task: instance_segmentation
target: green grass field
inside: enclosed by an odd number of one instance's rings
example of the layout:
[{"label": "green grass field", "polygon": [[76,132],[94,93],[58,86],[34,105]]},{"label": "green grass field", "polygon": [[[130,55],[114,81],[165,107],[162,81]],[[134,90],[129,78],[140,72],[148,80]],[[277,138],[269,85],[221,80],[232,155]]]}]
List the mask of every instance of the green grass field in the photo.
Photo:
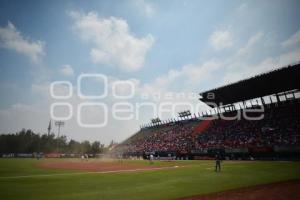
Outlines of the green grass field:
[{"label": "green grass field", "polygon": [[[221,191],[254,185],[294,179],[300,179],[300,162],[250,162],[226,161],[222,163],[223,167],[221,173],[216,173],[213,171],[214,161],[178,161],[170,162],[156,161],[155,166],[171,166],[178,165],[183,167],[165,170],[134,172],[128,172],[104,174],[90,173],[76,173],[80,171],[68,170],[45,169],[38,167],[38,163],[46,161],[41,160],[27,159],[0,159],[0,199],[4,200],[17,199],[15,200],[28,199],[33,199],[38,200],[47,199],[51,200],[70,199],[83,200],[106,199],[175,199],[181,197]],[[124,161],[124,165],[132,162],[142,165],[149,165],[148,161]],[[40,175],[50,175],[48,176],[38,176]]]}]

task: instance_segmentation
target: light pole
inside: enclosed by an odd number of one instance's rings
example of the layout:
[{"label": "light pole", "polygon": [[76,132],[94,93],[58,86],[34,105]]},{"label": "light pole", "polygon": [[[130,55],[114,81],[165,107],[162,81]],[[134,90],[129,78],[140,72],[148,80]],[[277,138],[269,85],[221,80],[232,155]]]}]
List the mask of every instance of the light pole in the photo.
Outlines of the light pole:
[{"label": "light pole", "polygon": [[49,121],[48,130],[48,137],[50,135],[51,131],[51,120]]},{"label": "light pole", "polygon": [[57,143],[57,152],[59,149],[59,140],[60,132],[60,128],[65,125],[65,122],[61,121],[56,121],[55,124],[55,126],[58,126],[58,130]]}]

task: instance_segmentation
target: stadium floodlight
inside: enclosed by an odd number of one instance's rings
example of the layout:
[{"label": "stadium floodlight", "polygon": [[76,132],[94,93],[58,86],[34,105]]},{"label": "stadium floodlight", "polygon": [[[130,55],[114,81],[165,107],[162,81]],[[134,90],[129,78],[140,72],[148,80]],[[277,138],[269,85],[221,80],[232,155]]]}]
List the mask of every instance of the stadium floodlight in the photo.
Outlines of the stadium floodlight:
[{"label": "stadium floodlight", "polygon": [[191,116],[191,113],[188,109],[187,111],[183,111],[178,113],[180,118],[183,118]]},{"label": "stadium floodlight", "polygon": [[60,128],[65,125],[65,122],[61,121],[56,121],[55,124],[55,126],[58,126],[58,138],[60,134]]},{"label": "stadium floodlight", "polygon": [[151,119],[152,124],[156,124],[154,125],[161,123],[161,121],[158,117],[156,118]]},{"label": "stadium floodlight", "polygon": [[[65,125],[65,122],[61,121],[56,121],[55,124],[55,126],[58,126],[58,133],[57,138],[59,138],[60,134],[60,128]],[[57,152],[59,149],[59,140],[57,140]]]}]

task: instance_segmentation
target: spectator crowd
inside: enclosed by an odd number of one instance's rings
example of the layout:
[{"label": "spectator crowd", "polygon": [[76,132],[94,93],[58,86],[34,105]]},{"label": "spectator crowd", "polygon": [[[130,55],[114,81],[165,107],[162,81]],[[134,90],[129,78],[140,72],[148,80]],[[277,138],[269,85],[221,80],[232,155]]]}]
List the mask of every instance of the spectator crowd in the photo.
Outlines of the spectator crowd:
[{"label": "spectator crowd", "polygon": [[[219,119],[211,120],[209,126],[204,130],[200,132],[195,132],[197,126],[204,121],[200,119],[194,119],[166,124],[142,130],[118,146],[124,152],[134,152],[138,153],[149,152],[171,152],[188,153],[194,150],[220,148],[249,148],[283,146],[297,145],[300,146],[300,107],[298,102],[294,104],[281,105],[279,106],[273,105],[265,109],[264,116],[261,120],[250,120],[243,118],[239,120],[231,120]],[[235,112],[227,113],[232,116]]]}]

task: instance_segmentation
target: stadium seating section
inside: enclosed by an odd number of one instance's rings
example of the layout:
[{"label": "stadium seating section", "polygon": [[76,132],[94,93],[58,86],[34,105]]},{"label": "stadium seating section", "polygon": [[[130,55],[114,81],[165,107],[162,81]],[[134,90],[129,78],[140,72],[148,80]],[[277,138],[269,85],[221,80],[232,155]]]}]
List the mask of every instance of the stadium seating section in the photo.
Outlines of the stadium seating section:
[{"label": "stadium seating section", "polygon": [[[295,152],[299,152],[300,142],[300,102],[298,100],[291,102],[286,102],[279,104],[271,104],[265,106],[264,117],[258,120],[249,120],[244,117],[240,119],[233,119],[229,120],[214,116],[216,119],[210,119],[208,120],[196,118],[142,129],[137,133],[116,147],[116,152],[122,152],[123,155],[143,155],[153,153],[158,156],[171,155],[179,156],[180,155],[187,155],[194,158],[204,156],[213,156],[215,151],[221,151],[226,155],[233,158],[237,157],[262,155],[266,154],[271,155],[272,152],[282,153]],[[227,117],[235,117],[238,111],[232,111],[224,114]],[[252,113],[252,117],[261,115],[261,113]]]}]

